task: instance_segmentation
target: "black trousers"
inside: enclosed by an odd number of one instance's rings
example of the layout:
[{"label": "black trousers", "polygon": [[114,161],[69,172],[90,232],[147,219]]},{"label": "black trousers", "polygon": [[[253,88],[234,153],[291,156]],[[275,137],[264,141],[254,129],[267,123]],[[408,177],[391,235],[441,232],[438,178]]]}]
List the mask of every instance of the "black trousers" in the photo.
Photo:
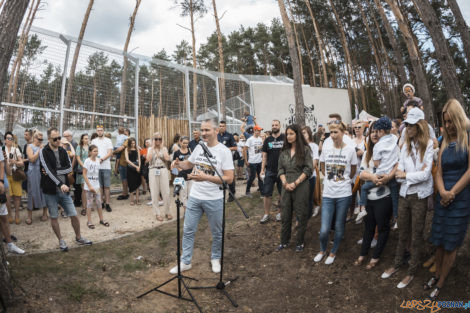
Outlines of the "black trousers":
[{"label": "black trousers", "polygon": [[261,195],[263,195],[264,190],[263,186],[263,182],[260,177],[261,168],[261,164],[263,163],[252,163],[254,164],[249,164],[250,174],[247,184],[246,189],[246,193],[249,193],[250,191],[251,186],[256,176],[257,178],[258,176],[258,184]]},{"label": "black trousers", "polygon": [[373,256],[374,260],[379,258],[387,242],[390,231],[390,221],[393,211],[393,203],[390,195],[377,200],[367,200],[366,209],[367,214],[364,218],[365,223],[365,227],[363,235],[363,239],[360,256],[366,256],[369,252],[371,243],[375,233],[376,225],[378,229],[378,234],[377,245],[374,250]]},{"label": "black trousers", "polygon": [[[77,208],[78,207],[82,205],[82,189],[81,185],[77,184],[74,184],[74,204]],[[74,172],[74,178],[76,182],[76,177],[77,175],[75,171]]]}]

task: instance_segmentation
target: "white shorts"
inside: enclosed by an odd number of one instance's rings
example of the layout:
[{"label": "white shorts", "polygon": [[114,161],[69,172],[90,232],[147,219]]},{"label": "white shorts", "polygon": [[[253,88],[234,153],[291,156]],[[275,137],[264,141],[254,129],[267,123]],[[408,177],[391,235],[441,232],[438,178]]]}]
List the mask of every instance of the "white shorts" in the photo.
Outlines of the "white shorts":
[{"label": "white shorts", "polygon": [[7,204],[2,204],[0,207],[0,216],[3,216],[8,215],[8,211],[6,205]]}]

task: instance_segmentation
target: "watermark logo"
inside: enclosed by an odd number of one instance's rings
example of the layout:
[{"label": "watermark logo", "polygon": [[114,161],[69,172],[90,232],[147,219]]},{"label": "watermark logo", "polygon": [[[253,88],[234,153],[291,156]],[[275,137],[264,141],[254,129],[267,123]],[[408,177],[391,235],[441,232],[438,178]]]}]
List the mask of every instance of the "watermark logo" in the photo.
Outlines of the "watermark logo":
[{"label": "watermark logo", "polygon": [[464,310],[470,309],[470,301],[466,302],[462,301],[432,301],[428,299],[426,300],[405,300],[401,303],[400,308],[407,309],[415,309],[421,311],[428,309],[430,310],[430,313],[435,313],[439,311],[444,308],[449,308],[466,309]]}]

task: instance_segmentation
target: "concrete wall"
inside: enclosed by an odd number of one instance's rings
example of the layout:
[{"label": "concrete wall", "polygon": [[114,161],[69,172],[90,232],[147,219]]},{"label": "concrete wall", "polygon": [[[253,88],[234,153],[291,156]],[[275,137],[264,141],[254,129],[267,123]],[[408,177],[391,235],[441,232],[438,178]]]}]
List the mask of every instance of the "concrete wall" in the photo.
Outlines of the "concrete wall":
[{"label": "concrete wall", "polygon": [[[265,129],[271,129],[271,120],[276,119],[281,121],[283,129],[293,122],[295,104],[294,100],[293,85],[289,84],[283,84],[259,82],[253,82],[253,94],[255,113],[257,123]],[[306,125],[310,126],[314,132],[318,124],[325,125],[328,120],[328,115],[332,113],[339,113],[346,123],[351,123],[351,110],[347,90],[342,89],[324,88],[319,88],[307,86],[303,86],[303,93],[306,110]]]}]

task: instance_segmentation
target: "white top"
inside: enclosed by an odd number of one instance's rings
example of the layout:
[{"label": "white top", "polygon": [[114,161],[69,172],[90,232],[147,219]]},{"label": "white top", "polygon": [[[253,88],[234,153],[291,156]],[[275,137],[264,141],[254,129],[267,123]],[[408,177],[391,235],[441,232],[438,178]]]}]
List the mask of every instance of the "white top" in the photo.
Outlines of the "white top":
[{"label": "white top", "polygon": [[116,148],[118,148],[122,146],[128,138],[129,137],[124,134],[118,134],[116,137]]},{"label": "white top", "polygon": [[242,158],[243,156],[243,148],[245,145],[245,140],[239,140],[239,142],[237,144],[237,150],[239,153]]},{"label": "white top", "polygon": [[[215,200],[223,198],[223,191],[218,187],[221,185],[206,181],[193,181],[190,192],[190,196],[200,200]],[[234,170],[234,166],[231,151],[224,145],[219,142],[216,146],[212,147],[207,146],[213,157],[210,160],[217,170],[222,176],[224,170]],[[196,170],[202,171],[207,174],[215,176],[217,175],[205,156],[201,146],[197,145],[195,149],[187,160],[194,165],[193,171]]]},{"label": "white top", "polygon": [[[92,140],[91,145],[96,145],[98,149],[98,154],[97,158],[101,159],[105,157],[108,154],[109,150],[113,150],[113,146],[112,143],[110,139],[104,136],[102,138],[98,137]],[[111,170],[111,165],[110,158],[105,159],[100,165],[100,169],[107,169]]]},{"label": "white top", "polygon": [[397,142],[398,138],[392,134],[382,136],[379,140],[374,146],[373,151],[372,160],[376,161],[380,161],[380,163],[376,170],[375,174],[387,174],[391,172],[396,164],[398,163],[400,151]]},{"label": "white top", "polygon": [[[421,160],[420,154],[417,153],[414,143],[412,143],[412,153],[408,154],[406,143],[402,148],[399,161],[398,170],[406,171],[406,179],[396,179],[401,184],[400,191],[400,196],[405,197],[409,194],[417,193],[418,198],[422,199],[430,196],[433,192],[432,164],[433,162],[433,141],[429,139],[423,160]],[[424,164],[427,166],[423,169]]]},{"label": "white top", "polygon": [[251,136],[246,142],[244,146],[248,148],[248,161],[250,164],[254,164],[261,163],[262,161],[262,150],[263,142],[261,137],[259,135],[256,139],[255,136]]},{"label": "white top", "polygon": [[[319,148],[317,144],[315,143],[309,143],[309,146],[311,151],[311,155],[313,160],[318,160],[319,158]],[[316,177],[316,171],[317,170],[313,169],[313,173],[311,177]]]},{"label": "white top", "polygon": [[[431,140],[432,139],[437,139],[435,132],[431,125],[428,122],[428,127]],[[406,127],[404,127],[401,133],[401,138],[400,136],[399,144],[400,146],[403,145],[406,134]]]},{"label": "white top", "polygon": [[[87,171],[87,177],[89,181],[93,188],[97,193],[100,189],[99,179],[99,175],[100,163],[98,158],[96,158],[94,162],[89,158],[87,158],[84,163],[84,167]],[[90,190],[87,184],[85,183],[84,185],[84,189],[88,191]]]},{"label": "white top", "polygon": [[[13,156],[13,160],[17,161],[20,158],[22,158],[22,155],[19,149],[13,146],[12,146],[10,150],[9,150],[7,146],[5,144],[5,149],[7,161],[11,160],[10,159],[10,152]],[[15,156],[16,154],[16,158]]]},{"label": "white top", "polygon": [[[343,135],[343,142],[349,146],[353,146],[353,150],[356,146],[355,142],[347,135]],[[324,142],[322,147],[322,151],[323,150],[334,146],[333,141],[331,137],[328,137]]]},{"label": "white top", "polygon": [[328,147],[323,149],[320,158],[320,162],[325,163],[325,177],[323,181],[323,197],[334,198],[340,198],[350,196],[352,195],[351,177],[350,176],[352,165],[357,165],[357,156],[353,145],[346,145],[342,148],[334,148],[333,144]]},{"label": "white top", "polygon": [[[369,190],[368,193],[367,199],[370,200],[377,200],[385,197],[390,195],[391,194],[390,189],[387,185],[383,185],[383,186],[374,187]],[[369,164],[366,164],[366,158],[364,157],[363,156],[362,161],[360,167],[360,172],[364,171],[366,172],[373,173],[374,165],[372,158],[369,162]]]}]

